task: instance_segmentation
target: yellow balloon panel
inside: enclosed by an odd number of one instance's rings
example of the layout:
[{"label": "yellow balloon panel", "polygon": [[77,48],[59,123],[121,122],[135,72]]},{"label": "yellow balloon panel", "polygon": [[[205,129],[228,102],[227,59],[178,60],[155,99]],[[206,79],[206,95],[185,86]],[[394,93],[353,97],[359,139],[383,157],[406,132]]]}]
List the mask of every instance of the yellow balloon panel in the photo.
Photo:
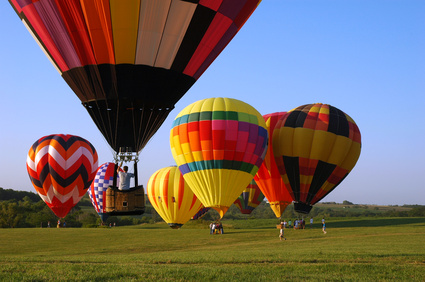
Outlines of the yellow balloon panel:
[{"label": "yellow balloon panel", "polygon": [[239,196],[245,188],[251,181],[254,177],[250,174],[242,171],[238,171],[221,169],[212,169],[205,171],[198,171],[185,173],[184,178],[191,188],[194,193],[204,206],[214,208],[220,210],[224,207],[229,208],[232,204]]}]

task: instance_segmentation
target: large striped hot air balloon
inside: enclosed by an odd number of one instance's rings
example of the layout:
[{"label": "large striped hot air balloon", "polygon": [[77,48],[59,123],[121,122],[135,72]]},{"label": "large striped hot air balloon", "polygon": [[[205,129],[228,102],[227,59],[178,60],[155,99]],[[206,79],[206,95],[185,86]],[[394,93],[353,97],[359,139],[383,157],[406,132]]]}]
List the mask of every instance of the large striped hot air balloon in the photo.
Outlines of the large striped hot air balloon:
[{"label": "large striped hot air balloon", "polygon": [[361,147],[361,137],[359,129],[353,119],[339,109],[329,105],[317,103],[298,107],[288,112],[279,119],[273,134],[273,151],[280,174],[287,188],[295,201],[294,206],[296,212],[307,213],[311,210],[312,206],[323,198],[340,184],[354,167],[360,155]]},{"label": "large striped hot air balloon", "polygon": [[188,186],[178,168],[176,166],[163,168],[157,171],[149,178],[147,188],[147,194],[150,202],[154,208],[162,218],[170,227],[175,229],[179,228],[192,218],[195,214],[203,208],[202,203],[197,198]]},{"label": "large striped hot air balloon", "polygon": [[195,194],[205,207],[211,207],[218,211],[222,218],[231,205],[247,186],[253,178],[263,161],[267,149],[268,135],[264,120],[257,110],[244,102],[229,98],[209,98],[194,103],[188,106],[179,113],[175,119],[170,134],[170,143],[173,156],[186,181]]},{"label": "large striped hot air balloon", "polygon": [[14,9],[63,78],[76,94],[109,144],[115,152],[119,152],[120,148],[130,148],[134,152],[139,152],[156,132],[176,103],[190,88],[233,38],[256,8],[261,0],[63,0],[8,0]]},{"label": "large striped hot air balloon", "polygon": [[242,214],[251,214],[254,209],[263,201],[264,197],[264,196],[259,187],[254,180],[252,180],[247,187],[243,190],[241,195],[238,197],[234,203],[235,206],[240,210]]},{"label": "large striped hot air balloon", "polygon": [[79,201],[84,195],[91,184],[96,172],[98,165],[98,157],[95,148],[86,140],[78,136],[58,134],[42,137],[33,144],[29,151],[26,164],[29,176],[32,183],[37,192],[43,200],[59,218],[65,217],[68,213]]},{"label": "large striped hot air balloon", "polygon": [[[115,164],[110,162],[102,164],[97,170],[93,181],[88,190],[88,194],[95,209],[98,214],[104,223],[110,215],[105,211],[106,205],[106,190],[111,186],[113,186],[113,181],[115,170]],[[119,174],[117,174],[117,183],[119,183]],[[121,168],[120,171],[124,171]]]},{"label": "large striped hot air balloon", "polygon": [[273,153],[272,138],[274,129],[278,120],[287,112],[278,112],[269,114],[263,116],[265,120],[269,135],[269,143],[266,155],[263,163],[254,178],[257,184],[269,202],[271,208],[277,217],[279,218],[285,210],[288,205],[292,203],[293,200],[284,183],[277,167]]}]

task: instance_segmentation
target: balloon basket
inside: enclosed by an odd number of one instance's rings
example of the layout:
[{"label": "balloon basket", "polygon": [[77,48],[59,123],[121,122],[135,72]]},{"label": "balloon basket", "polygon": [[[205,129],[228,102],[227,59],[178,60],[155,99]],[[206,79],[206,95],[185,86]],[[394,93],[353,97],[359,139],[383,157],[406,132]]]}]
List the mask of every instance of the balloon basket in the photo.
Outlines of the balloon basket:
[{"label": "balloon basket", "polygon": [[173,229],[180,229],[183,225],[184,224],[172,223],[167,224]]},{"label": "balloon basket", "polygon": [[144,213],[145,209],[145,204],[144,191],[143,186],[139,186],[128,190],[119,190],[113,187],[109,187],[106,192],[106,201],[105,212],[111,216],[116,215],[118,216],[123,215],[140,215]]}]

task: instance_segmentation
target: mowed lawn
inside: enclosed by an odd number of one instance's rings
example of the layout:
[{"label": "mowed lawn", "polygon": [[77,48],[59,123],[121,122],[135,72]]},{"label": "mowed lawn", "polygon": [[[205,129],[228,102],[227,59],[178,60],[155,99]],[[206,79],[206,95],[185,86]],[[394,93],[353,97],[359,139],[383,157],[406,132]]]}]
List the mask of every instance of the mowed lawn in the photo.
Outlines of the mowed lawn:
[{"label": "mowed lawn", "polygon": [[315,223],[312,228],[301,230],[285,229],[286,241],[280,241],[276,227],[277,220],[254,220],[224,221],[225,234],[210,235],[208,227],[190,222],[178,230],[171,229],[165,224],[150,224],[127,227],[101,228],[62,228],[0,229],[0,281],[26,281],[65,280],[82,281],[135,280],[144,281],[148,280],[195,281],[282,281],[286,280],[305,281],[393,281],[397,280],[412,281],[425,281],[425,218],[355,218],[351,219],[327,219],[327,234],[323,234],[319,223]]}]

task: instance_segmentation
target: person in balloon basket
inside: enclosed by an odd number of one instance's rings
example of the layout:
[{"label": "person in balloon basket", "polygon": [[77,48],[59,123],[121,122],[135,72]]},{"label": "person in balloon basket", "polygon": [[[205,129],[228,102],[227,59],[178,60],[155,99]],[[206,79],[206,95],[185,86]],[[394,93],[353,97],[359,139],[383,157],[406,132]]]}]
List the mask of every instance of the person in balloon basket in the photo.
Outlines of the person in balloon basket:
[{"label": "person in balloon basket", "polygon": [[282,223],[280,226],[280,232],[279,237],[281,242],[283,240],[281,239],[286,240],[286,238],[284,238],[284,226]]},{"label": "person in balloon basket", "polygon": [[134,175],[133,173],[129,173],[128,170],[128,166],[124,166],[123,168],[124,172],[120,171],[121,165],[122,167],[122,161],[121,164],[118,166],[117,171],[119,175],[120,180],[118,189],[121,190],[129,190],[130,188],[130,179],[135,176]]}]

